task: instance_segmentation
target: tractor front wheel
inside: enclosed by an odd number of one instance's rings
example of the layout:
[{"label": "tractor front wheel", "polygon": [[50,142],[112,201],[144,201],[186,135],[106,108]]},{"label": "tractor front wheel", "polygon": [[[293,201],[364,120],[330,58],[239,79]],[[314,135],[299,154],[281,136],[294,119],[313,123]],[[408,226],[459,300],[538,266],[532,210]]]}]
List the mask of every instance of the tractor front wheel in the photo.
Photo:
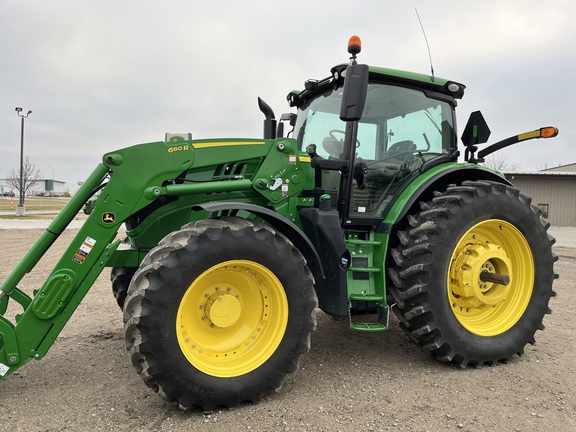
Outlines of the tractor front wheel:
[{"label": "tractor front wheel", "polygon": [[169,400],[177,401],[183,409],[198,407],[207,412],[218,406],[232,407],[244,401],[257,402],[266,393],[280,388],[284,375],[297,369],[300,355],[309,350],[311,332],[315,326],[314,311],[317,303],[312,275],[299,251],[283,236],[261,223],[235,218],[222,218],[197,222],[169,235],[146,256],[131,282],[124,308],[125,338],[134,366],[147,385]]},{"label": "tractor front wheel", "polygon": [[548,223],[540,218],[539,210],[530,204],[531,200],[512,187],[500,183],[480,182],[466,182],[459,186],[451,186],[427,203],[421,203],[422,211],[408,217],[408,228],[398,232],[398,246],[391,251],[393,262],[389,269],[389,274],[394,286],[389,290],[396,303],[395,311],[411,340],[440,361],[452,362],[461,367],[469,365],[477,366],[508,360],[515,354],[521,355],[527,343],[533,344],[535,331],[545,328],[542,323],[544,315],[551,312],[548,307],[549,300],[554,294],[552,283],[557,276],[553,270],[553,263],[557,259],[550,249],[554,241],[547,233]]}]

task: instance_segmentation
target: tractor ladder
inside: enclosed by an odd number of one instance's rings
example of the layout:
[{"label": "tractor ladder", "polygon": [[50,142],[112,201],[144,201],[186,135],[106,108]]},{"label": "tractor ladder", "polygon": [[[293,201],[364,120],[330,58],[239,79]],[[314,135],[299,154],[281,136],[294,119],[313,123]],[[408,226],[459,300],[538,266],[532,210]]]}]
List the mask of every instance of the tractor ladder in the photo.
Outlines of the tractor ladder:
[{"label": "tractor ladder", "polygon": [[[347,282],[350,312],[350,328],[357,331],[373,332],[387,330],[388,326],[389,311],[386,301],[384,277],[381,262],[375,265],[374,260],[375,251],[381,250],[382,242],[373,240],[374,233],[370,233],[370,240],[359,239],[358,234],[350,234],[345,241],[351,257],[351,264],[347,273]],[[359,317],[366,318],[371,318],[371,322],[358,322]],[[352,312],[361,312],[363,315],[357,315]]]}]

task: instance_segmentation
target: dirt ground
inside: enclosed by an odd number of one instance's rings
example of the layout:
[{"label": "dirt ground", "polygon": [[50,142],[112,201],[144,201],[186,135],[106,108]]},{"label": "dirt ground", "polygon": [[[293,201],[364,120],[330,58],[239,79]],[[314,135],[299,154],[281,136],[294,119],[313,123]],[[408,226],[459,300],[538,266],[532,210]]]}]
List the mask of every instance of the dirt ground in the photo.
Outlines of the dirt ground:
[{"label": "dirt ground", "polygon": [[[564,241],[554,248],[560,259],[555,268],[561,277],[554,286],[558,296],[550,302],[554,313],[545,318],[546,331],[536,333],[536,346],[528,346],[524,355],[507,364],[464,370],[438,363],[409,343],[395,321],[385,333],[358,333],[350,331],[346,322],[336,322],[320,313],[310,353],[302,357],[299,370],[286,378],[282,389],[255,405],[245,404],[233,410],[216,411],[209,415],[196,411],[183,412],[159,398],[136,375],[124,346],[121,314],[111,294],[109,272],[105,270],[44,359],[31,362],[0,383],[0,431],[165,431],[188,430],[224,431],[451,431],[576,431],[576,322],[574,318],[576,265],[576,243]],[[0,280],[4,279],[42,231],[37,229],[0,229]],[[38,288],[77,229],[65,233],[39,265],[20,285],[27,292]]]}]

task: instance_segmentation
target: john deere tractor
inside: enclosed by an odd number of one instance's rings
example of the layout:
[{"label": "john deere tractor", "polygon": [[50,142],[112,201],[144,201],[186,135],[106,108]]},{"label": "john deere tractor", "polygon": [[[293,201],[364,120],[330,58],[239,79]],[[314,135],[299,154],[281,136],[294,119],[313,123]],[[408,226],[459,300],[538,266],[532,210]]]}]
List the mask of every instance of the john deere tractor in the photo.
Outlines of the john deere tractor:
[{"label": "john deere tractor", "polygon": [[[165,140],[110,151],[0,287],[0,377],[4,378],[32,359],[42,359],[104,268],[111,267],[112,290],[123,313],[126,346],[137,372],[152,390],[185,408],[198,407],[207,412],[218,406],[232,407],[244,401],[257,402],[268,392],[279,389],[285,375],[296,371],[301,354],[308,352],[317,308],[337,320],[348,320],[353,331],[376,332],[388,329],[390,310],[410,340],[437,360],[461,367],[492,364],[521,354],[543,324],[555,277],[551,238],[537,208],[499,173],[480,165],[486,155],[519,141],[557,136],[556,128],[540,128],[479,149],[491,134],[479,111],[472,115],[462,134],[464,161],[460,162],[454,110],[466,86],[443,78],[358,64],[360,40],[354,36],[349,42],[350,61],[332,68],[327,79],[306,81],[304,90],[290,92],[287,101],[298,113],[284,115],[277,121],[270,107],[259,98],[260,109],[265,114],[263,139],[192,139],[190,134],[167,135]],[[95,207],[44,283],[29,294],[17,287],[85,204],[96,193]],[[116,239],[120,227],[125,226],[127,237]]]}]

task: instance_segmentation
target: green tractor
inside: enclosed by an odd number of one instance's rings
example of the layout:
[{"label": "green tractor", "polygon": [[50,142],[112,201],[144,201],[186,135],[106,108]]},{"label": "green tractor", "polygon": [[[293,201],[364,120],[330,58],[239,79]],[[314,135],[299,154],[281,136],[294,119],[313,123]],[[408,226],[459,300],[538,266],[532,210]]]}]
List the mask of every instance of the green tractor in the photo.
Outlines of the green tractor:
[{"label": "green tractor", "polygon": [[96,200],[97,199],[93,198],[89,200],[88,200],[83,207],[83,212],[87,215],[89,215],[92,211],[94,208]]},{"label": "green tractor", "polygon": [[[501,141],[478,151],[491,134],[479,111],[473,114],[463,132],[464,162],[458,162],[455,108],[465,85],[436,77],[357,64],[360,42],[356,37],[349,42],[350,62],[334,67],[327,79],[306,81],[304,90],[291,92],[287,99],[298,114],[284,114],[278,123],[269,105],[258,99],[264,118],[264,139],[192,139],[190,134],[167,136],[165,140],[110,151],[0,287],[0,378],[5,378],[32,359],[42,359],[104,268],[110,266],[113,292],[123,312],[126,345],[136,371],[150,388],[185,409],[196,407],[206,411],[260,400],[268,392],[279,389],[286,374],[297,371],[300,356],[309,350],[317,307],[336,320],[349,320],[351,330],[369,332],[386,331],[392,310],[411,341],[436,359],[460,367],[489,365],[521,355],[543,323],[555,280],[553,242],[538,209],[499,173],[479,165],[485,156],[508,145],[529,139],[553,137],[559,132],[554,128],[543,128]],[[87,201],[98,192],[94,208],[42,286],[29,295],[17,287]],[[115,239],[123,223],[128,237]]]}]

